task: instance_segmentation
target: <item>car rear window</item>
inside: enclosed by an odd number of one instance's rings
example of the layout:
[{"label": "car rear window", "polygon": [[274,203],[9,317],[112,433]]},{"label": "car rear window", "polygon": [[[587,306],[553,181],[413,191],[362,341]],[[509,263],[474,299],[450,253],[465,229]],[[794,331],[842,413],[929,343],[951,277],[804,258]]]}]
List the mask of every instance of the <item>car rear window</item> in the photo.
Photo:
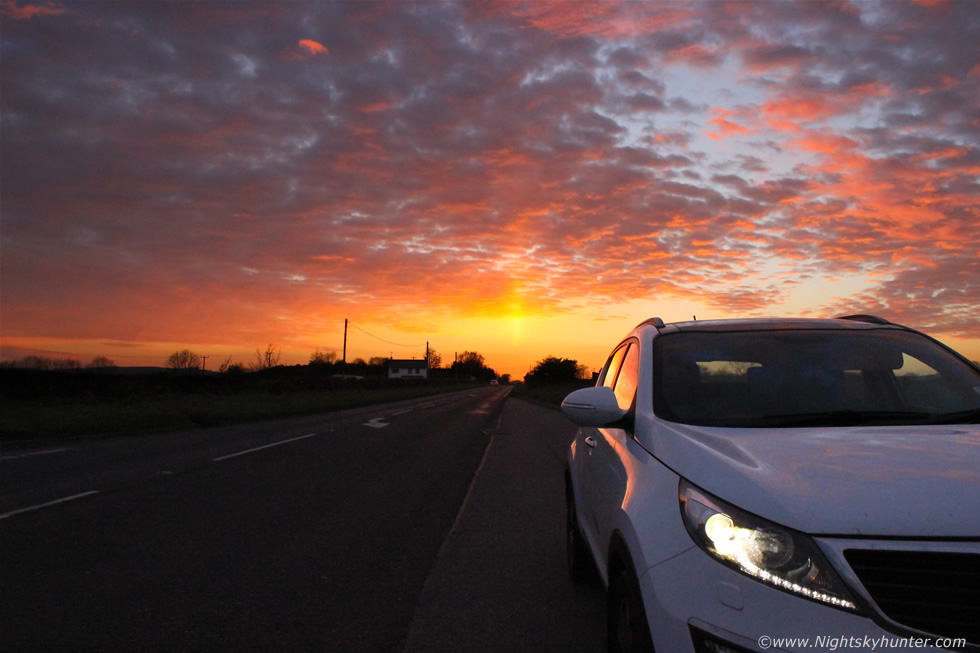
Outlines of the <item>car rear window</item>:
[{"label": "car rear window", "polygon": [[654,341],[654,409],[658,417],[689,424],[742,427],[976,422],[980,401],[980,372],[930,339],[912,332],[884,329],[856,331],[823,330],[712,331],[665,334]]}]

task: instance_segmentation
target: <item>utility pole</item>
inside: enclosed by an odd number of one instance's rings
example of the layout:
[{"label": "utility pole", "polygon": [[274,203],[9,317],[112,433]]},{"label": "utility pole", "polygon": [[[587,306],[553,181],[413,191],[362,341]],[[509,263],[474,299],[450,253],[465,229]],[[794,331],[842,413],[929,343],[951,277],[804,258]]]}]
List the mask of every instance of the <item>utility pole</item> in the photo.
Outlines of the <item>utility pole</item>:
[{"label": "utility pole", "polygon": [[206,359],[210,356],[204,355],[202,357],[202,371],[205,371],[206,369]]},{"label": "utility pole", "polygon": [[346,353],[347,341],[348,319],[345,317],[344,337],[342,362],[346,365]]}]

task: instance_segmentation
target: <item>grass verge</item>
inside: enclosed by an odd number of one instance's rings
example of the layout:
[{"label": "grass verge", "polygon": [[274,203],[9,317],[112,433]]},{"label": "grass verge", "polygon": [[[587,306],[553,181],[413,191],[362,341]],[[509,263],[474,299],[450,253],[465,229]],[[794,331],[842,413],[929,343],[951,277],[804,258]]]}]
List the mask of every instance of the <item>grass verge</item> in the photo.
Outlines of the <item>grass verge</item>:
[{"label": "grass verge", "polygon": [[523,383],[516,383],[512,396],[533,402],[548,407],[559,408],[563,399],[571,392],[578,389],[595,385],[592,381],[584,381],[529,386]]},{"label": "grass verge", "polygon": [[420,383],[377,387],[350,386],[316,390],[305,389],[279,393],[255,390],[228,395],[203,393],[181,394],[112,400],[71,397],[39,399],[5,398],[0,425],[0,442],[68,438],[91,435],[136,434],[209,427],[253,421],[307,415],[450,392],[473,387],[465,384],[424,384]]}]

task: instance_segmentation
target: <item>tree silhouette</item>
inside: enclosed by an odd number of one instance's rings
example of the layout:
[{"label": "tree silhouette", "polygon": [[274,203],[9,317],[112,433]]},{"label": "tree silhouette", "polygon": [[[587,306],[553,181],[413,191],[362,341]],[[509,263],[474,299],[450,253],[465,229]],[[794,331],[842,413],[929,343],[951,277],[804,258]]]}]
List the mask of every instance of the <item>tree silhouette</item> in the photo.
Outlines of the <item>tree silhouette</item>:
[{"label": "tree silhouette", "polygon": [[457,361],[453,363],[451,369],[460,377],[471,377],[475,379],[486,380],[497,377],[493,369],[486,366],[484,356],[474,351],[464,351],[459,356]]},{"label": "tree silhouette", "polygon": [[201,359],[197,354],[187,349],[173,353],[167,360],[167,366],[173,369],[195,369],[200,367]]},{"label": "tree silhouette", "polygon": [[279,365],[281,354],[281,350],[276,350],[274,345],[271,342],[267,347],[264,353],[256,349],[256,355],[257,361],[252,367],[253,371],[269,369]]},{"label": "tree silhouette", "polygon": [[537,362],[533,369],[525,377],[525,381],[529,384],[551,384],[576,382],[586,377],[587,369],[576,360],[549,356]]},{"label": "tree silhouette", "polygon": [[310,358],[309,365],[329,365],[337,362],[337,351],[322,352],[317,348]]},{"label": "tree silhouette", "polygon": [[440,367],[442,362],[442,358],[440,354],[436,351],[430,348],[427,351],[427,355],[428,367],[431,369],[436,369]]}]

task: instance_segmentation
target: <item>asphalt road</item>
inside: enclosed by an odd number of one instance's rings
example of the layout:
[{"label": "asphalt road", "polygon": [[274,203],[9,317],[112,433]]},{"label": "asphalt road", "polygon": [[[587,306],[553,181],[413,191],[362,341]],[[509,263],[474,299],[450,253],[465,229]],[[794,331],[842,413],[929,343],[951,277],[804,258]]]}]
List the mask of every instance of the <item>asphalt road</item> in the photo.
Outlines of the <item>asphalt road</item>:
[{"label": "asphalt road", "polygon": [[596,651],[602,647],[602,598],[598,588],[577,588],[567,580],[563,565],[562,467],[572,428],[557,412],[506,398],[507,387],[495,387],[320,416],[174,434],[51,445],[39,450],[0,451],[0,651]]}]

